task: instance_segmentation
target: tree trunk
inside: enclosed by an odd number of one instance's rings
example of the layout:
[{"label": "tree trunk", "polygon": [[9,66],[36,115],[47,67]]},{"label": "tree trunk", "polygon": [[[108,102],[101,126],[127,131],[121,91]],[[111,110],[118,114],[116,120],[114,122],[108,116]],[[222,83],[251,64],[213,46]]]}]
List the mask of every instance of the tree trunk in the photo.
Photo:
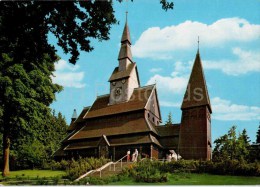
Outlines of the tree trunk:
[{"label": "tree trunk", "polygon": [[5,129],[3,135],[3,162],[4,160],[3,165],[2,177],[3,175],[4,177],[9,175],[10,174],[9,165],[9,161],[10,145],[10,137],[8,132],[9,131]]}]

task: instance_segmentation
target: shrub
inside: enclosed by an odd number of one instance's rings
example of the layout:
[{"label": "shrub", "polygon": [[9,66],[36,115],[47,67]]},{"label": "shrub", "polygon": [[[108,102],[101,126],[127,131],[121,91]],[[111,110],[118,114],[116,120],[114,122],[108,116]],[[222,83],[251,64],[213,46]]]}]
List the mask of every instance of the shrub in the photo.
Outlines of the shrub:
[{"label": "shrub", "polygon": [[126,176],[127,175],[134,178],[136,182],[145,182],[149,183],[160,182],[166,182],[168,179],[167,174],[159,169],[162,166],[160,162],[153,162],[148,159],[141,162],[137,163],[137,165],[133,167],[128,168],[122,171],[124,172],[121,174]]},{"label": "shrub", "polygon": [[236,160],[225,160],[227,161],[217,162],[207,161],[203,161],[199,162],[199,164],[196,169],[196,172],[201,173],[207,173],[223,175],[234,175],[253,176],[260,176],[260,164],[256,162],[257,163],[249,163],[243,162]]},{"label": "shrub", "polygon": [[110,160],[103,158],[101,158],[99,159],[91,157],[92,158],[79,158],[76,162],[73,158],[69,163],[66,161],[64,161],[60,164],[65,167],[66,165],[66,175],[70,180],[74,180],[88,171],[94,169],[96,169],[107,163]]}]

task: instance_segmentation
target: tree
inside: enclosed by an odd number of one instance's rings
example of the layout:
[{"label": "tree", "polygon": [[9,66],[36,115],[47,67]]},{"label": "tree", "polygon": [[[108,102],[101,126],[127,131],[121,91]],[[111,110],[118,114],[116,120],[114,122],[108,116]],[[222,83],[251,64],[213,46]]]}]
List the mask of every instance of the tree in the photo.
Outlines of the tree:
[{"label": "tree", "polygon": [[249,155],[250,151],[249,152],[250,141],[248,136],[247,133],[246,129],[243,129],[242,133],[240,134],[239,132],[239,136],[237,140],[238,144],[238,156],[240,157],[239,160],[247,160],[249,159]]},{"label": "tree", "polygon": [[27,66],[22,63],[14,63],[14,60],[7,54],[2,54],[2,60],[0,60],[0,70],[1,68],[0,77],[0,107],[3,112],[1,119],[2,119],[1,126],[3,137],[3,148],[4,166],[3,175],[6,176],[9,172],[9,160],[10,146],[11,142],[25,135],[30,134],[33,138],[37,133],[32,129],[36,129],[43,123],[44,119],[50,117],[51,111],[49,107],[48,107],[55,98],[55,94],[63,89],[61,86],[52,83],[51,76],[54,69],[54,64],[47,54],[42,62],[31,63],[31,66]]},{"label": "tree", "polygon": [[249,152],[249,146],[250,146],[249,142],[250,142],[249,138],[245,129],[240,133],[237,139],[236,132],[236,126],[232,126],[228,132],[228,133],[215,140],[214,142],[216,145],[213,151],[213,159],[214,161],[218,161],[229,160],[229,159],[234,160],[234,159],[242,161],[243,160],[248,160]]},{"label": "tree", "polygon": [[[91,43],[91,39],[97,39],[100,41],[109,39],[109,32],[112,24],[117,23],[112,5],[112,1],[60,1],[45,2],[39,1],[28,1],[20,2],[13,1],[9,2],[1,2],[0,11],[0,66],[1,70],[0,75],[0,122],[3,133],[3,152],[4,162],[3,177],[9,174],[9,156],[11,140],[17,137],[30,132],[30,127],[41,122],[50,112],[49,105],[55,98],[55,93],[61,91],[61,87],[57,84],[53,84],[50,77],[54,69],[54,62],[58,60],[54,46],[48,42],[48,35],[50,31],[58,40],[58,45],[62,48],[64,52],[71,54],[70,62],[75,64],[79,55],[79,49],[88,52],[93,50]],[[161,0],[162,8],[166,10],[173,8],[173,3],[169,3],[165,0]]]},{"label": "tree", "polygon": [[[61,140],[62,140],[66,137],[68,125],[67,125],[64,117],[59,113],[56,115],[54,110],[51,115],[44,119],[41,124],[30,125],[30,132],[27,133],[12,140],[12,144],[10,146],[10,169],[16,170],[19,169],[27,169],[40,168],[45,164],[43,163],[49,162],[52,158],[53,153],[60,147]],[[1,135],[0,137],[0,141],[2,141]],[[0,150],[2,150],[1,144],[0,146]]]},{"label": "tree", "polygon": [[260,143],[260,125],[259,125],[256,137],[256,143]]},{"label": "tree", "polygon": [[169,112],[167,121],[166,121],[165,125],[167,125],[168,126],[173,124],[172,120],[172,116],[171,112]]},{"label": "tree", "polygon": [[[0,50],[6,53],[18,54],[13,56],[15,61],[25,59],[31,62],[42,59],[44,54],[49,54],[53,62],[55,59],[55,50],[53,46],[48,43],[48,33],[51,32],[58,40],[58,45],[67,53],[71,54],[70,62],[75,64],[79,55],[79,50],[89,52],[93,50],[93,46],[91,44],[91,39],[97,39],[100,41],[109,39],[109,33],[112,25],[118,23],[114,15],[113,2],[111,1],[54,1],[50,2],[36,1],[17,2],[13,1],[11,2],[1,2],[0,12],[1,26],[0,30],[1,36],[0,41],[1,45]],[[166,0],[160,0],[163,10],[173,9],[173,3]]]}]

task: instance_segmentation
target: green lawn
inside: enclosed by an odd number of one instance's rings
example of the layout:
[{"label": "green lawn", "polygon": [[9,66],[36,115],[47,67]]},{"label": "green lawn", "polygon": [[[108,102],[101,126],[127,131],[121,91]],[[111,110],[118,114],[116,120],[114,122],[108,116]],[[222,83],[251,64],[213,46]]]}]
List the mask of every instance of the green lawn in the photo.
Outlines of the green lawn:
[{"label": "green lawn", "polygon": [[[0,184],[7,185],[24,185],[28,184],[29,185],[48,184],[54,184],[54,180],[57,183],[64,182],[60,179],[65,175],[65,171],[61,171],[45,170],[20,170],[18,171],[11,171],[9,176],[4,178],[5,177],[0,176]],[[46,182],[47,180],[47,184]]]},{"label": "green lawn", "polygon": [[[60,177],[66,174],[65,173],[64,171],[42,170],[20,170],[18,171],[11,171],[9,176],[7,177],[10,178],[17,178],[17,176],[20,177],[26,178],[30,177],[31,178],[38,178],[36,177],[40,178],[47,177],[45,178],[60,176]],[[1,177],[0,175],[0,179],[3,179],[2,175]]]},{"label": "green lawn", "polygon": [[160,185],[255,185],[260,184],[260,177],[254,177],[234,176],[215,175],[205,174],[195,174],[180,173],[176,174],[171,174],[168,179],[169,179],[168,182],[164,183],[138,183],[134,181],[135,180],[129,178],[123,181],[109,183],[109,185]]}]

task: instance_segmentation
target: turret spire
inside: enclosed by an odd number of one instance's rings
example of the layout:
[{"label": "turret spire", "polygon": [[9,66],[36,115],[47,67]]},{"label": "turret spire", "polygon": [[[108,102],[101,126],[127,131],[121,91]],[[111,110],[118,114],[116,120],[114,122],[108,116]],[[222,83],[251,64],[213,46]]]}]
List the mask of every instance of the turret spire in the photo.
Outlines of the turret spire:
[{"label": "turret spire", "polygon": [[130,63],[133,63],[132,55],[131,50],[131,44],[130,33],[127,20],[127,16],[128,12],[126,12],[126,21],[123,32],[121,40],[121,47],[119,53],[118,59],[119,61],[119,71],[125,70]]},{"label": "turret spire", "polygon": [[71,118],[73,122],[75,119],[76,121],[77,115],[76,109],[74,109],[74,110]]},{"label": "turret spire", "polygon": [[211,106],[207,88],[206,82],[204,74],[201,60],[199,52],[199,50],[196,55],[196,56],[192,70],[188,84],[184,97],[181,109],[185,109],[200,106],[208,106],[209,111],[211,112]]},{"label": "turret spire", "polygon": [[128,12],[126,12],[126,22],[124,28],[123,35],[122,33],[121,43],[128,42],[131,46],[130,32],[128,26],[128,17],[127,19]]}]

